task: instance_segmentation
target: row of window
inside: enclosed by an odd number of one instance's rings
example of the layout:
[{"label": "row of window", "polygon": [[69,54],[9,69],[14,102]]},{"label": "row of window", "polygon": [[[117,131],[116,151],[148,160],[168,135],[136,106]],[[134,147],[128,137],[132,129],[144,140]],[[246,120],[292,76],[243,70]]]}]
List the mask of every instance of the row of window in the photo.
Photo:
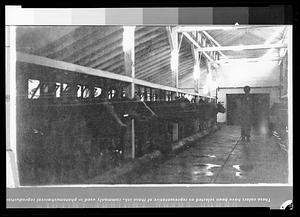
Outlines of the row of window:
[{"label": "row of window", "polygon": [[[36,99],[40,97],[42,95],[46,96],[47,95],[55,96],[57,98],[61,97],[65,94],[67,94],[70,90],[70,85],[66,83],[55,83],[55,89],[50,92],[49,89],[49,83],[42,83],[38,80],[33,79],[29,79],[28,82],[28,99]],[[97,97],[101,95],[102,91],[103,90],[99,87],[90,87],[83,85],[77,85],[77,97],[82,98]],[[158,94],[152,94],[151,95],[149,91],[147,91],[147,99],[153,98],[152,99],[153,101],[157,101],[159,99]],[[108,99],[109,99],[113,98],[116,92],[116,90],[112,90],[108,92]],[[165,95],[165,99],[163,100],[170,101],[171,101],[171,92],[167,92]],[[145,101],[145,97],[144,93],[140,92],[138,95],[142,101]],[[191,101],[194,97],[191,95],[185,94],[187,95],[181,95],[183,96]]]},{"label": "row of window", "polygon": [[[41,84],[42,83],[38,80],[30,79],[28,81],[28,99],[36,99],[40,97],[42,93],[45,95],[50,94],[49,91],[49,85],[45,83]],[[101,94],[102,90],[100,87],[93,87],[93,88],[82,85],[77,85],[77,97],[82,98],[97,97]],[[70,87],[71,86],[66,83],[55,83],[55,97],[58,98],[62,96],[63,94],[68,92]],[[114,96],[116,92],[115,90],[111,90],[108,94],[108,99],[110,99]],[[152,97],[154,101],[158,99],[158,98],[157,94],[153,94]],[[140,94],[140,97],[143,102],[145,97],[144,95],[145,94]],[[166,98],[167,101],[171,100],[171,95],[167,95]],[[147,94],[147,97],[149,100],[151,95],[149,91]],[[52,91],[51,96],[53,93]]]},{"label": "row of window", "polygon": [[[38,99],[43,92],[46,96],[47,92],[49,95],[49,85],[44,83],[43,85],[39,80],[29,79],[28,82],[28,99]],[[77,97],[87,98],[91,96],[93,93],[94,97],[98,97],[101,94],[102,90],[100,87],[93,87],[92,91],[91,88],[84,85],[77,85]],[[55,83],[55,91],[54,89],[55,94],[53,95],[58,98],[62,96],[63,94],[68,92],[70,87],[71,86],[66,83]],[[114,90],[111,95],[112,95],[112,98],[114,94]]]}]

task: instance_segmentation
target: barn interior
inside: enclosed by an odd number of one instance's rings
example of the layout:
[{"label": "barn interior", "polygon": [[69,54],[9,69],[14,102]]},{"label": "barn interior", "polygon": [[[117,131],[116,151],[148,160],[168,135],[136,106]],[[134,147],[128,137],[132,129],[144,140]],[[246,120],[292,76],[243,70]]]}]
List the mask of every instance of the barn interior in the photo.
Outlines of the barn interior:
[{"label": "barn interior", "polygon": [[[7,27],[7,43],[6,50],[12,65],[7,66],[6,75],[9,84],[12,76],[15,76],[16,133],[15,146],[9,146],[9,166],[17,171],[17,179],[13,178],[13,171],[7,176],[8,182],[24,186],[49,185],[112,184],[227,184],[288,183],[290,174],[289,164],[291,145],[288,137],[290,129],[288,107],[290,100],[290,86],[292,46],[291,41],[291,27],[282,25],[187,26],[107,26],[27,26]],[[245,86],[250,86],[251,110],[251,141],[243,142],[241,136],[241,118],[244,114],[240,108],[243,100]]]}]

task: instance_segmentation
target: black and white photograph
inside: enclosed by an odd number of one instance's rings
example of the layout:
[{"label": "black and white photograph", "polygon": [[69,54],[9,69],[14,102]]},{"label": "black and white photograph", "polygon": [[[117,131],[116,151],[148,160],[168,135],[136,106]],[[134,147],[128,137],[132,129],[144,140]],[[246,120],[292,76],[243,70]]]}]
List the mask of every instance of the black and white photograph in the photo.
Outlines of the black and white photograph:
[{"label": "black and white photograph", "polygon": [[289,103],[289,81],[291,74],[291,25],[238,25],[229,25],[80,25],[6,26],[7,42],[10,46],[8,61],[14,61],[15,77],[15,129],[15,146],[7,144],[7,187],[20,186],[77,185],[160,184],[287,184],[291,182],[291,144],[289,140],[290,122]]},{"label": "black and white photograph", "polygon": [[[293,4],[271,5],[259,7],[233,5],[182,7],[159,7],[105,8],[35,8],[31,5],[5,5],[5,72],[6,178],[6,213],[19,212],[24,215],[27,208],[81,208],[86,213],[85,208],[150,208],[170,207],[251,208],[293,210],[295,202],[293,197],[294,173],[293,106],[293,79],[296,71],[297,21]],[[50,209],[59,212],[66,209]],[[101,213],[113,210],[101,209]]]}]

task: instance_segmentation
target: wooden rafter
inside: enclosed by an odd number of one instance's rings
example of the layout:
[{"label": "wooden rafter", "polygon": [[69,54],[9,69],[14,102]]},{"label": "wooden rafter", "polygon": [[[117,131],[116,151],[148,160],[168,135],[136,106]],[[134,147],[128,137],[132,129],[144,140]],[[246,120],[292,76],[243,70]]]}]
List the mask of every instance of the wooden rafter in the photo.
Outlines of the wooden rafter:
[{"label": "wooden rafter", "polygon": [[239,58],[237,59],[225,59],[217,61],[214,62],[217,63],[230,63],[247,62],[257,62],[274,61],[279,61],[283,58]]},{"label": "wooden rafter", "polygon": [[[222,46],[209,34],[205,31],[203,31],[203,34],[212,42],[217,46],[220,47]],[[218,51],[223,57],[227,59],[227,57],[222,51]]]},{"label": "wooden rafter", "polygon": [[250,26],[248,25],[237,25],[239,26],[231,25],[213,25],[211,26],[180,26],[174,27],[174,31],[179,32],[190,32],[201,31],[218,30],[226,30],[243,29],[259,28],[266,27],[275,27],[271,25],[254,25]]},{"label": "wooden rafter", "polygon": [[[185,32],[183,33],[185,37],[186,36],[197,48],[198,49],[202,48],[200,47],[202,46],[198,43],[200,42],[195,41],[197,40],[195,39],[188,33]],[[203,52],[207,59],[211,61],[215,61],[205,52]]]},{"label": "wooden rafter", "polygon": [[287,44],[264,44],[260,45],[248,45],[232,46],[214,47],[197,48],[198,52],[202,52],[217,51],[231,50],[235,51],[244,50],[263,49],[278,48],[282,48],[287,47]]}]

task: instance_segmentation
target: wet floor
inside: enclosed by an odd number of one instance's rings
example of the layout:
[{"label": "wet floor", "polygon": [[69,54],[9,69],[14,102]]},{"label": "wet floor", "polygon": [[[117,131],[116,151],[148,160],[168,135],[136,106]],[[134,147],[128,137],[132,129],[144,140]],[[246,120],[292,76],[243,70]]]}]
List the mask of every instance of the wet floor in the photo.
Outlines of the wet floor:
[{"label": "wet floor", "polygon": [[288,155],[286,151],[279,146],[274,137],[268,137],[268,135],[261,135],[255,132],[252,133],[252,137],[250,142],[244,142],[240,141],[240,131],[238,126],[223,126],[220,130],[215,133],[196,142],[192,146],[185,150],[172,156],[158,166],[148,169],[141,173],[133,175],[130,182],[136,184],[213,184],[260,183],[288,183]]}]

